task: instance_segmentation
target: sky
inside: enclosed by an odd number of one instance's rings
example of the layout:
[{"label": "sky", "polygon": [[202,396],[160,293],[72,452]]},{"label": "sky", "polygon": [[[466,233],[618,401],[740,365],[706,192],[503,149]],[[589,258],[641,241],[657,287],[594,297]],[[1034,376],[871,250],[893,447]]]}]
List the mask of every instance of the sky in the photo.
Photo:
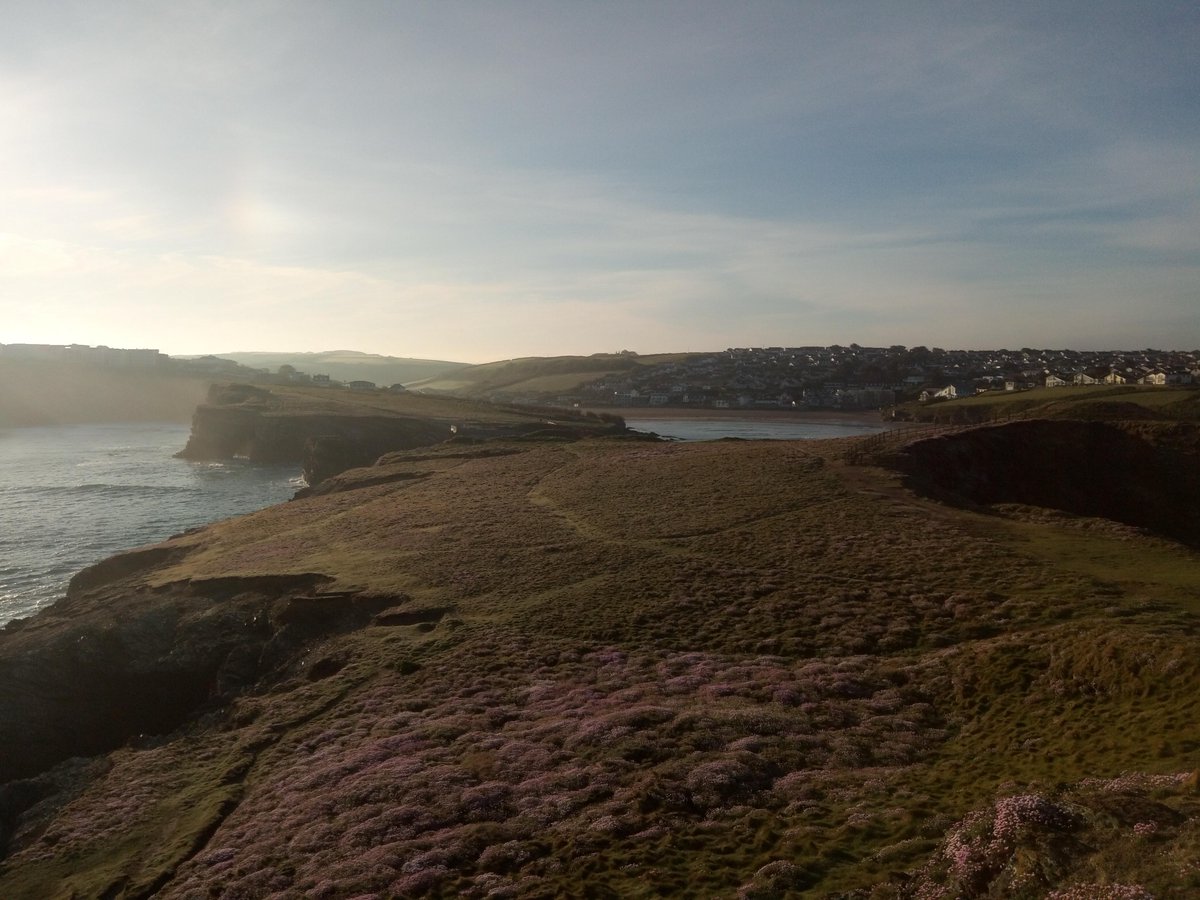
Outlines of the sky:
[{"label": "sky", "polygon": [[972,2],[556,0],[127,2],[0,0],[0,341],[154,347],[168,353],[336,349],[471,362],[535,355],[718,350],[729,346],[922,345],[950,348],[1195,349],[1200,347],[1200,8],[1193,2],[1086,0]]}]

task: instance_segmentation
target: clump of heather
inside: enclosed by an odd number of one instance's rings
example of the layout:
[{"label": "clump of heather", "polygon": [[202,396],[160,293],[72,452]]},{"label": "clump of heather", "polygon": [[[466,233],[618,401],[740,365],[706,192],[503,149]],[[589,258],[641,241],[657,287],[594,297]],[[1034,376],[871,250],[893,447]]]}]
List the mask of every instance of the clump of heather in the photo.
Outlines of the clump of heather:
[{"label": "clump of heather", "polygon": [[1002,797],[987,807],[973,811],[949,828],[936,853],[917,874],[903,894],[921,900],[957,897],[1044,897],[1056,900],[1148,900],[1156,896],[1187,896],[1200,891],[1200,867],[1193,863],[1200,844],[1200,801],[1188,790],[1189,773],[1156,774],[1132,772],[1112,778],[1090,778],[1062,788],[1053,796],[1034,792]]},{"label": "clump of heather", "polygon": [[[1001,798],[987,808],[972,812],[950,829],[931,868],[945,873],[951,891],[963,896],[973,897],[1046,885],[1057,875],[1056,868],[1080,822],[1078,816],[1068,808],[1040,794],[1030,793]],[[931,897],[941,896],[933,884],[928,882],[920,896]]]}]

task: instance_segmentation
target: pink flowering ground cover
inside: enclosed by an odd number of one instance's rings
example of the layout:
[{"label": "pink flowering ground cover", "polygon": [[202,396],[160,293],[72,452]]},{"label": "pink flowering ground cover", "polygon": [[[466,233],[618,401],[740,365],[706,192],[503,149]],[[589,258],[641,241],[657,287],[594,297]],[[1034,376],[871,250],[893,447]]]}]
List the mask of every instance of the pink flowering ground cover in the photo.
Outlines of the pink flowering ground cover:
[{"label": "pink flowering ground cover", "polygon": [[[352,596],[393,598],[376,620],[316,636],[292,657],[272,658],[240,694],[215,697],[175,733],[137,738],[107,754],[41,775],[39,799],[13,816],[0,872],[0,895],[270,898],[503,897],[1180,897],[1200,888],[1195,750],[1200,746],[1197,635],[1200,587],[1194,552],[1157,540],[1074,531],[1065,539],[1047,523],[954,509],[913,496],[885,471],[842,466],[840,444],[740,443],[672,445],[602,441],[516,446],[507,454],[394,454],[351,489],[312,497],[176,539],[181,555],[127,582],[144,597],[205,578],[320,572],[332,603]],[[276,617],[288,597],[263,608]]]},{"label": "pink flowering ground cover", "polygon": [[[290,737],[296,743],[223,824],[217,855],[199,855],[182,869],[174,887],[183,893],[206,886],[228,896],[341,896],[346,890],[409,893],[419,890],[469,894],[506,886],[551,895],[572,879],[605,882],[606,859],[625,857],[616,885],[652,868],[665,886],[685,887],[690,869],[669,860],[671,846],[709,847],[739,856],[738,835],[749,815],[762,833],[756,856],[784,850],[789,828],[812,818],[826,791],[812,789],[826,771],[870,768],[883,786],[892,769],[910,765],[942,737],[931,707],[879,674],[867,659],[794,663],[775,657],[733,659],[702,653],[627,653],[614,648],[551,654],[515,636],[475,648],[475,658],[503,657],[507,666],[482,678],[459,663],[429,663],[419,673],[373,684],[343,700],[336,711]],[[364,709],[379,709],[368,730],[362,727]],[[297,860],[285,883],[278,863]],[[779,689],[798,699],[785,704],[774,698]]]},{"label": "pink flowering ground cover", "polygon": [[1185,897],[1195,892],[1200,867],[1196,863],[1200,837],[1200,798],[1196,791],[1196,772],[1165,774],[1127,773],[1115,779],[1089,779],[1048,792],[1001,796],[989,806],[974,810],[947,831],[937,852],[900,895],[927,899],[956,897],[1044,896],[1053,900],[1088,898],[1143,900],[1156,897]]}]

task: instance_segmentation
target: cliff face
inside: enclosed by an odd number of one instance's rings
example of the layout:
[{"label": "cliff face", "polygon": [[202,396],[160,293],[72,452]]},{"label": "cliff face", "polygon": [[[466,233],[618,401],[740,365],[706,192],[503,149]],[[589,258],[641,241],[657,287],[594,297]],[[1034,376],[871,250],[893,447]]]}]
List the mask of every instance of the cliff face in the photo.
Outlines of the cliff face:
[{"label": "cliff face", "polygon": [[322,593],[331,577],[301,572],[278,576],[188,579],[150,586],[141,579],[149,570],[181,562],[188,550],[161,546],[119,555],[81,572],[71,581],[66,598],[38,617],[15,623],[0,634],[0,784],[35,774],[64,759],[107,752],[140,735],[167,733],[208,705],[224,703],[265,676],[280,671],[311,641],[339,630],[364,625],[373,614],[398,602],[396,596],[359,596],[354,592]]},{"label": "cliff face", "polygon": [[266,409],[204,405],[196,410],[188,443],[179,457],[196,460],[243,457],[255,462],[270,463],[303,463],[310,485],[348,468],[369,464],[385,452],[435,444],[452,436],[449,426],[443,422],[408,418],[278,413]]},{"label": "cliff face", "polygon": [[1194,546],[1200,545],[1200,427],[1196,423],[1106,422],[1034,420],[982,427],[910,444],[899,463],[915,488],[949,499],[981,504],[1015,503],[1054,508],[1084,516],[1105,518],[1150,530]]},{"label": "cliff face", "polygon": [[[518,436],[549,430],[576,437],[589,433],[624,430],[621,424],[574,418],[567,424],[549,424],[538,414],[487,410],[464,402],[440,399],[436,408],[422,414],[420,397],[394,411],[380,402],[357,402],[361,397],[346,391],[305,407],[280,392],[246,385],[214,386],[207,402],[196,409],[188,444],[178,456],[195,460],[243,457],[260,463],[301,463],[310,486],[351,468],[370,465],[383,454],[437,444],[455,436],[488,439]],[[393,394],[384,399],[400,402]]]}]

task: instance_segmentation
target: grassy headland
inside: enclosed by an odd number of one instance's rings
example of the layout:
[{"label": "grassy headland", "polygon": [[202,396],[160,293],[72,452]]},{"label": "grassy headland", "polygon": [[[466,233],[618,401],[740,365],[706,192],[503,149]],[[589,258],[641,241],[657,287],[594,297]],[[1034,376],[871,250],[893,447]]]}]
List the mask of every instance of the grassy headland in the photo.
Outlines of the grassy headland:
[{"label": "grassy headland", "polygon": [[440,443],[456,434],[459,440],[537,435],[585,436],[624,430],[619,417],[568,411],[549,411],[382,389],[356,389],[283,385],[268,387],[240,384],[214,385],[207,402],[196,409],[190,438],[180,456],[192,459],[231,458],[237,456],[264,462],[302,462],[310,486],[349,468],[368,465],[385,452]]},{"label": "grassy headland", "polygon": [[0,895],[15,897],[685,896],[1024,897],[1186,897],[1200,890],[1200,794],[1200,568],[1195,550],[1143,527],[1028,504],[964,499],[953,507],[911,491],[893,469],[844,463],[853,441],[672,444],[605,438],[578,441],[461,443],[398,453],[328,480],[318,494],[188,534],[79,578],[68,601],[0,638],[0,661],[55,639],[63,646],[159,633],[163,605],[177,604],[166,652],[133,663],[153,667],[200,657],[219,616],[244,624],[215,632],[230,646],[206,662],[206,685],[181,727],[13,781],[6,789],[7,858],[0,865]]}]

